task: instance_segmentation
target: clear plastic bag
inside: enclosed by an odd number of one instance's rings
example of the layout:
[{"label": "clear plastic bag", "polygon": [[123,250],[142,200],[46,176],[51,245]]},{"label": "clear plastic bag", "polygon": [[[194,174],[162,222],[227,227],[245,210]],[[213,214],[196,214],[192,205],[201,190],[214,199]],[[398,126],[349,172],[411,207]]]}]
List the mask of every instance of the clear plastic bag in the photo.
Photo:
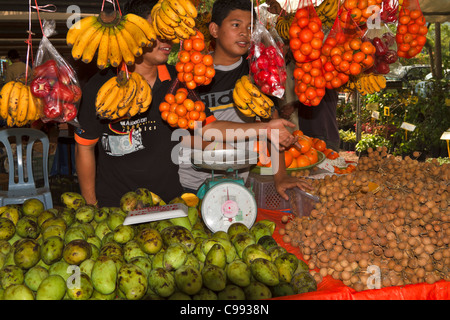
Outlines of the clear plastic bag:
[{"label": "clear plastic bag", "polygon": [[398,21],[398,17],[399,1],[397,0],[383,0],[382,3],[382,8],[380,14],[381,21],[384,23],[395,23]]},{"label": "clear plastic bag", "polygon": [[283,97],[285,90],[285,86],[287,75],[284,57],[276,42],[268,30],[260,23],[256,23],[252,35],[252,44],[250,48],[248,58],[250,62],[250,76],[252,80],[260,89],[264,94],[271,95],[279,98]]},{"label": "clear plastic bag", "polygon": [[78,126],[77,116],[78,108],[82,93],[75,71],[60,54],[52,44],[48,38],[55,33],[55,20],[43,21],[43,31],[44,35],[39,45],[34,63],[32,77],[30,85],[30,90],[35,97],[41,100],[43,108],[41,118],[44,123],[52,121],[63,123],[68,123]]}]

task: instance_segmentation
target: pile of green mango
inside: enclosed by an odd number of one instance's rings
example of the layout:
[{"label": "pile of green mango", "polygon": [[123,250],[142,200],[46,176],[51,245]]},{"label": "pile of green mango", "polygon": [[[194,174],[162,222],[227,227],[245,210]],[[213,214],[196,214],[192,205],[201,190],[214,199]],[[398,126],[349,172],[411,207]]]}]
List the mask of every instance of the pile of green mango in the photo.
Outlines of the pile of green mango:
[{"label": "pile of green mango", "polygon": [[[144,188],[124,194],[118,207],[97,208],[87,204],[80,194],[72,192],[63,193],[61,198],[65,208],[44,210],[43,204],[38,199],[30,199],[19,205],[7,205],[0,208],[0,300],[107,300],[120,299],[135,300],[139,299],[158,300],[162,299],[177,300],[256,300],[302,293],[317,290],[316,284],[305,263],[277,243],[272,236],[276,225],[270,220],[262,220],[255,223],[250,229],[241,223],[233,223],[227,231],[210,232],[205,226],[196,207],[189,207],[188,217],[163,220],[133,225],[123,225],[124,220],[129,211],[139,208],[165,204],[158,196]],[[180,196],[170,202],[184,202]]]}]

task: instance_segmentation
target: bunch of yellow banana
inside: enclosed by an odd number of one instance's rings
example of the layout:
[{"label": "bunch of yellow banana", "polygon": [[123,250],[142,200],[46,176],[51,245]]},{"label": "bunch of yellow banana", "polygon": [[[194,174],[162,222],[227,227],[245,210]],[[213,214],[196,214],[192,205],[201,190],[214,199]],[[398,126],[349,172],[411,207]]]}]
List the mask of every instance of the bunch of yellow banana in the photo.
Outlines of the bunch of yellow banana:
[{"label": "bunch of yellow banana", "polygon": [[121,71],[118,76],[113,77],[106,82],[100,89],[97,94],[95,103],[97,115],[103,119],[115,120],[124,117],[130,118],[138,113],[142,113],[148,110],[152,100],[152,93],[151,88],[145,79],[138,73],[134,72],[128,73],[128,79],[125,72]]},{"label": "bunch of yellow banana", "polygon": [[151,24],[145,19],[134,14],[129,14],[122,16],[117,12],[111,14],[107,14],[102,11],[99,16],[88,16],[76,22],[69,30],[66,37],[67,44],[72,47],[72,55],[75,60],[81,59],[85,63],[90,63],[97,52],[97,64],[98,68],[103,69],[109,64],[117,68],[123,60],[128,66],[135,63],[135,58],[143,54],[143,47],[151,46],[156,39],[156,34]]},{"label": "bunch of yellow banana", "polygon": [[36,98],[31,94],[30,87],[18,81],[10,81],[3,86],[0,92],[0,117],[7,121],[7,126],[10,127],[16,126],[21,127],[28,123],[39,119],[42,112],[41,100]]},{"label": "bunch of yellow banana", "polygon": [[373,74],[361,74],[355,82],[355,86],[360,93],[360,94],[364,95],[368,94],[372,94],[380,91],[386,87],[386,79],[383,75]]},{"label": "bunch of yellow banana", "polygon": [[322,25],[327,28],[331,28],[333,25],[337,16],[341,0],[323,0],[321,4],[317,7],[315,8],[317,14],[319,18],[322,22]]},{"label": "bunch of yellow banana", "polygon": [[243,75],[236,83],[233,92],[233,99],[234,103],[241,113],[247,117],[251,117],[258,116],[262,118],[270,118],[271,114],[271,110],[274,105],[273,101],[267,96],[261,92],[257,86],[252,83],[247,75]]},{"label": "bunch of yellow banana", "polygon": [[278,16],[276,23],[275,28],[276,29],[278,34],[285,40],[289,40],[289,29],[292,22],[294,18],[294,14],[288,14],[281,16],[283,15]]},{"label": "bunch of yellow banana", "polygon": [[196,34],[195,25],[195,19],[197,16],[197,9],[190,0],[160,0],[153,8],[151,12],[152,22],[153,27],[155,30],[157,35],[164,39],[171,40],[178,43],[181,40],[185,40]]}]

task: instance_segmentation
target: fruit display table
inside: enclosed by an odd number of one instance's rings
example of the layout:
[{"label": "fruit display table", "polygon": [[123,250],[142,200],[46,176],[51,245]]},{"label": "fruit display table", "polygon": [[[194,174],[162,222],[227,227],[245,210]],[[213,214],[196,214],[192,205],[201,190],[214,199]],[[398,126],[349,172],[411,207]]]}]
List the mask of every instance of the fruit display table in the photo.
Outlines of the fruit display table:
[{"label": "fruit display table", "polygon": [[[381,289],[364,290],[359,292],[343,284],[342,281],[336,280],[330,276],[326,276],[321,282],[317,284],[317,291],[276,298],[272,298],[272,300],[450,300],[450,282],[441,280],[432,284],[423,283],[411,285],[386,287]],[[298,258],[303,259],[298,247],[294,247],[289,244],[284,243],[281,236],[278,231],[283,225],[281,217],[287,213],[283,211],[258,209],[258,213],[257,220],[270,219],[276,223],[276,228],[273,236],[275,240],[289,252],[296,254]]]}]

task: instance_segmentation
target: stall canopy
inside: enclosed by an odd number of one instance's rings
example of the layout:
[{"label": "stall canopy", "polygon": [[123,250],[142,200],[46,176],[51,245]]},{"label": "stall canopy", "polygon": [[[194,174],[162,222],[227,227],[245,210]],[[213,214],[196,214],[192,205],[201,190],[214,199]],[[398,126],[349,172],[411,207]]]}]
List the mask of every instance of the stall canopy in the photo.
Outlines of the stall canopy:
[{"label": "stall canopy", "polygon": [[[25,41],[28,35],[28,7],[29,1],[24,0],[20,1],[0,0],[0,57],[6,56],[8,50],[14,48],[18,50],[25,57],[27,47]],[[49,2],[37,1],[39,6],[44,7],[40,13],[41,19],[52,19],[56,20],[56,28],[57,34],[51,37],[53,45],[66,57],[70,56],[70,51],[65,42],[65,36],[68,29],[67,22],[73,18],[74,10],[78,10],[83,15],[99,14],[103,1],[99,0],[80,0],[76,1],[72,0],[54,0]],[[442,23],[450,21],[450,0],[419,0],[420,5],[428,22],[440,22]],[[37,47],[42,36],[36,12],[33,8],[32,19],[33,44],[34,52]],[[294,11],[298,4],[298,0],[278,0],[283,7],[288,7]],[[48,12],[44,10],[56,9],[56,12]],[[35,5],[35,1],[31,0],[32,5]],[[111,5],[107,0],[105,5]],[[127,1],[118,1],[122,4]],[[323,0],[315,0],[319,3]]]}]

